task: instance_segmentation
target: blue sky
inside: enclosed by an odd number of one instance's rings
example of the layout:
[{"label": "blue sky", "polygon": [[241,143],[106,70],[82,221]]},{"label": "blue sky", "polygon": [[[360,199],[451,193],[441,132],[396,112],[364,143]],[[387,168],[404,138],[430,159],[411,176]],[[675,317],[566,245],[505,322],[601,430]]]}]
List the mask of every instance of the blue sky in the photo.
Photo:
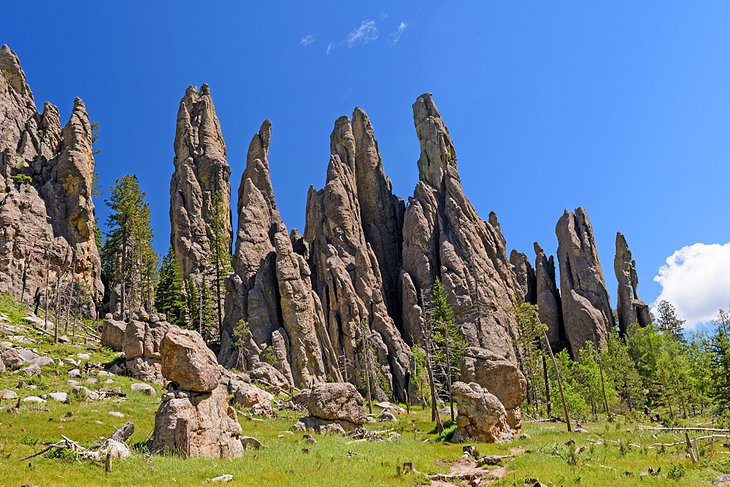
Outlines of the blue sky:
[{"label": "blue sky", "polygon": [[[97,165],[105,189],[123,174],[136,174],[149,196],[158,251],[165,252],[169,237],[168,204],[176,111],[187,85],[209,83],[227,146],[235,195],[249,140],[266,117],[273,121],[270,163],[278,203],[287,226],[303,228],[307,188],[324,185],[330,133],[335,119],[359,105],[371,115],[386,169],[399,196],[408,197],[417,179],[418,142],[412,124],[411,104],[421,92],[432,92],[455,142],[465,191],[483,217],[496,210],[509,246],[531,254],[535,239],[552,254],[556,247],[554,227],[564,208],[586,207],[592,220],[610,293],[616,298],[613,260],[615,231],[623,231],[637,261],[642,298],[652,303],[663,287],[653,280],[668,257],[688,245],[728,243],[730,126],[730,2],[627,1],[595,2],[420,1],[416,2],[72,2],[39,1],[4,4],[0,38],[18,53],[39,107],[45,99],[58,105],[64,118],[69,116],[74,96],[85,99],[92,119],[102,124]],[[701,253],[702,268],[729,270],[699,279],[684,254],[671,262],[663,289],[695,321],[730,301],[730,245],[717,252]],[[108,215],[101,199],[96,210],[102,220]],[[703,299],[700,312],[687,307]]]}]

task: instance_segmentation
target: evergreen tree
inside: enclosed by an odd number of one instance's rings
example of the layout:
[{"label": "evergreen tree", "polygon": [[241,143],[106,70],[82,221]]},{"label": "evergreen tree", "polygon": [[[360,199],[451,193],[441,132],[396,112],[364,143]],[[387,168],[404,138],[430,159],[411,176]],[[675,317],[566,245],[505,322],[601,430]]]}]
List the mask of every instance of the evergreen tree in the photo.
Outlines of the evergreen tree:
[{"label": "evergreen tree", "polygon": [[133,176],[125,176],[115,181],[110,192],[110,198],[104,201],[112,211],[106,221],[108,230],[107,237],[102,249],[102,258],[103,268],[107,273],[113,289],[118,290],[120,311],[124,320],[132,311],[143,308],[151,312],[156,276],[157,256],[152,247],[153,233],[150,224],[150,210],[145,198],[147,194],[140,190],[137,178]]},{"label": "evergreen tree", "polygon": [[537,305],[530,304],[518,298],[518,303],[512,310],[518,325],[518,334],[516,341],[519,357],[520,368],[527,382],[527,400],[537,408],[538,396],[544,397],[549,386],[545,384],[545,376],[543,366],[544,355],[540,345],[546,325],[540,322],[538,315],[538,309]]},{"label": "evergreen tree", "polygon": [[712,349],[712,378],[713,385],[712,396],[716,402],[720,414],[727,415],[730,411],[730,310],[723,310],[721,309],[713,322],[718,326],[712,339],[711,351]]},{"label": "evergreen tree", "polygon": [[672,337],[681,343],[685,343],[685,339],[683,333],[683,327],[686,321],[680,319],[677,314],[676,309],[672,304],[667,301],[663,300],[658,303],[656,311],[658,315],[656,321],[657,326],[660,331],[665,334]]},{"label": "evergreen tree", "polygon": [[226,231],[226,223],[225,218],[227,212],[224,206],[220,191],[214,191],[212,202],[213,211],[211,225],[212,234],[211,245],[211,253],[210,260],[214,273],[212,285],[213,297],[219,337],[222,333],[223,322],[224,281],[231,271],[231,243],[229,234]]},{"label": "evergreen tree", "polygon": [[600,359],[605,371],[607,381],[611,383],[618,394],[619,399],[623,402],[629,411],[645,406],[642,379],[629,352],[629,348],[614,329],[606,343],[606,348],[600,352]]},{"label": "evergreen tree", "polygon": [[159,271],[159,278],[155,293],[155,307],[157,311],[165,313],[169,322],[178,326],[182,326],[187,323],[186,314],[186,304],[183,292],[183,279],[175,260],[174,251],[171,246],[168,253],[163,257]]}]

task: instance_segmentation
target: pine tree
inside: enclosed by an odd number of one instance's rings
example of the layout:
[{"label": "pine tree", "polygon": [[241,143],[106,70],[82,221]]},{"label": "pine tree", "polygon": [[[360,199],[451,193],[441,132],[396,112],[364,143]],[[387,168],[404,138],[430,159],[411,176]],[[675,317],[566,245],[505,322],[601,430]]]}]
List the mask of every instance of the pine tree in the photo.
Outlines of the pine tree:
[{"label": "pine tree", "polygon": [[111,211],[106,223],[108,230],[107,237],[102,249],[102,262],[113,288],[119,290],[119,310],[124,320],[132,311],[142,308],[151,311],[156,277],[157,256],[152,247],[153,234],[150,223],[150,210],[145,198],[147,194],[140,190],[137,178],[133,176],[125,176],[115,181],[115,185],[111,187],[111,197],[105,201]]},{"label": "pine tree", "polygon": [[186,325],[186,306],[185,299],[183,295],[183,279],[175,260],[173,247],[170,247],[168,253],[163,257],[159,271],[159,280],[155,292],[155,307],[157,311],[165,313],[169,322],[176,325],[181,326]]},{"label": "pine tree", "polygon": [[658,315],[656,321],[658,329],[663,333],[674,338],[680,343],[685,343],[685,339],[683,333],[683,327],[686,321],[680,319],[677,314],[676,309],[672,304],[667,301],[663,300],[658,303],[656,311]]},{"label": "pine tree", "polygon": [[712,344],[711,348],[713,356],[712,379],[713,384],[712,395],[718,407],[719,413],[727,415],[730,411],[730,310],[720,310],[714,322],[718,328],[712,338]]},{"label": "pine tree", "polygon": [[210,261],[212,265],[214,273],[212,287],[219,337],[222,333],[223,310],[224,290],[224,281],[231,271],[231,244],[230,237],[226,231],[226,226],[225,217],[227,213],[219,190],[213,193],[212,205],[213,209],[211,225],[212,234],[211,245],[211,254]]},{"label": "pine tree", "polygon": [[527,401],[537,406],[537,388],[541,381],[544,385],[544,389],[549,390],[549,384],[546,380],[543,368],[544,353],[539,346],[546,326],[539,321],[537,305],[529,304],[518,298],[518,304],[511,310],[517,321],[519,334],[516,338],[516,344],[519,351],[520,368],[527,381]]}]

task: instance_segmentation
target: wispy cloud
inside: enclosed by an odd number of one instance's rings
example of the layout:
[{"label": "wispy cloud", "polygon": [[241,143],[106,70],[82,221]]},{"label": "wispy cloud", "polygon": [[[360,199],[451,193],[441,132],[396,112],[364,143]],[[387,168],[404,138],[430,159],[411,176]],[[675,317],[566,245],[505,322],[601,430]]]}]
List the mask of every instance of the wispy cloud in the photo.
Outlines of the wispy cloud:
[{"label": "wispy cloud", "polygon": [[401,21],[398,26],[396,30],[392,33],[390,35],[390,45],[394,45],[398,43],[402,35],[408,26],[408,24],[402,21]]},{"label": "wispy cloud", "polygon": [[723,245],[696,243],[677,250],[666,259],[666,264],[662,266],[654,280],[662,286],[662,290],[655,304],[662,300],[670,301],[676,308],[679,316],[687,321],[685,326],[691,330],[699,324],[709,322],[717,313],[718,309],[730,307],[730,297],[727,292],[730,287],[730,242]]},{"label": "wispy cloud", "polygon": [[327,45],[326,50],[326,55],[328,55],[329,56],[334,46],[332,42],[331,42]]},{"label": "wispy cloud", "polygon": [[347,47],[352,47],[359,44],[366,44],[374,41],[378,39],[379,33],[376,22],[375,20],[368,20],[362,22],[360,26],[349,33],[346,39]]},{"label": "wispy cloud", "polygon": [[307,34],[301,38],[299,42],[301,46],[305,47],[309,47],[311,45],[316,41],[316,37],[312,34]]}]

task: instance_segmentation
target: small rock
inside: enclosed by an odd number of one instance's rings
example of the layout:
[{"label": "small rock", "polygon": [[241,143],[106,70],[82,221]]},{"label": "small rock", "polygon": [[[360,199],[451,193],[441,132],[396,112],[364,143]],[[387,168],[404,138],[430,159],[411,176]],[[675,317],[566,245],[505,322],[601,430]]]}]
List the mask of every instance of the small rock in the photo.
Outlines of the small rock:
[{"label": "small rock", "polygon": [[33,365],[37,365],[40,367],[56,364],[54,360],[48,357],[44,357],[40,356],[39,357],[29,360],[29,363]]},{"label": "small rock", "polygon": [[149,396],[156,396],[156,389],[148,384],[142,383],[135,383],[131,385],[131,390],[135,392],[139,392]]},{"label": "small rock", "polygon": [[379,421],[384,422],[390,422],[397,423],[398,421],[396,417],[391,413],[386,410],[384,410],[380,415],[378,418]]},{"label": "small rock", "polygon": [[259,440],[255,438],[248,436],[240,436],[240,440],[244,449],[251,448],[258,450],[262,448],[263,446]]},{"label": "small rock", "polygon": [[41,370],[39,366],[34,364],[35,365],[30,365],[21,369],[21,373],[22,372],[28,376],[38,376],[41,374]]},{"label": "small rock", "polygon": [[106,371],[102,370],[99,370],[96,375],[99,377],[110,377],[112,374]]},{"label": "small rock", "polygon": [[713,480],[713,484],[721,486],[730,486],[730,475],[726,474],[725,475],[721,475],[717,477]]},{"label": "small rock", "polygon": [[76,386],[80,383],[77,381],[72,379],[68,379],[70,380],[67,380],[67,384],[71,386]]},{"label": "small rock", "polygon": [[13,391],[8,389],[3,389],[5,390],[0,390],[0,400],[11,399],[15,399],[17,398],[17,394]]},{"label": "small rock", "polygon": [[112,458],[127,458],[131,456],[131,451],[129,447],[125,444],[119,441],[111,439],[107,439],[101,449],[102,452],[110,454]]},{"label": "small rock", "polygon": [[114,380],[112,379],[106,379],[108,380],[104,381],[104,384],[113,384],[114,382]]},{"label": "small rock", "polygon": [[23,397],[22,402],[32,403],[41,404],[46,402],[45,400],[37,396],[28,396],[24,398]]},{"label": "small rock", "polygon": [[65,403],[68,399],[68,394],[64,392],[54,392],[47,395],[52,400]]},{"label": "small rock", "polygon": [[234,476],[230,474],[225,474],[220,476],[212,478],[207,479],[207,482],[214,483],[220,483],[231,482],[234,478]]},{"label": "small rock", "polygon": [[124,417],[124,414],[120,412],[116,411],[109,411],[108,414],[115,417],[122,418]]},{"label": "small rock", "polygon": [[95,378],[89,378],[87,379],[86,379],[85,383],[92,385],[97,383],[97,379]]},{"label": "small rock", "polygon": [[81,373],[79,369],[78,368],[74,368],[68,372],[68,376],[72,378],[76,378],[81,377]]},{"label": "small rock", "polygon": [[90,354],[86,353],[79,353],[76,355],[79,359],[84,360],[90,360],[91,358]]}]

